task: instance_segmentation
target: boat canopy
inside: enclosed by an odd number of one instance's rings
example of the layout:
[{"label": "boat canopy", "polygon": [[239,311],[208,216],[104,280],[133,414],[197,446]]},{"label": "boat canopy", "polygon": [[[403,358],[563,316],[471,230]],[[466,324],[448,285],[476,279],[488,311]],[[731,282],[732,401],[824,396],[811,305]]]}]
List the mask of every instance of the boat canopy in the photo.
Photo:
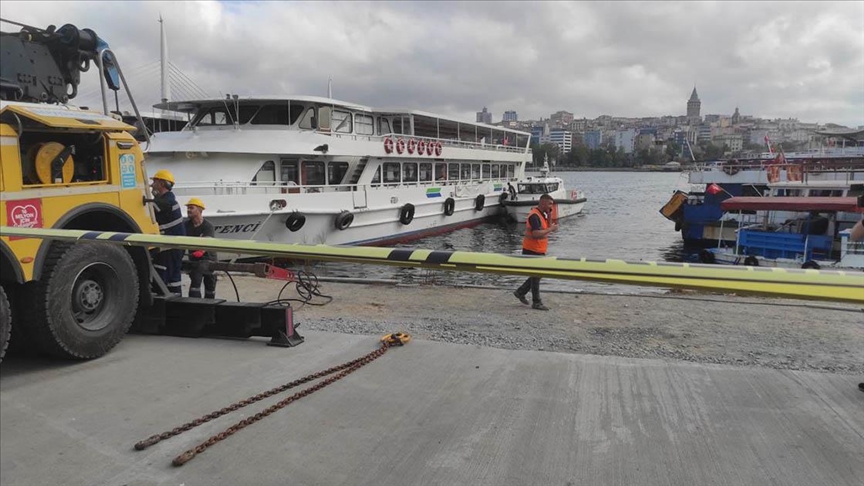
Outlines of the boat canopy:
[{"label": "boat canopy", "polygon": [[864,212],[864,207],[859,207],[855,197],[732,197],[721,202],[721,210],[725,211],[746,210],[759,210],[768,211],[772,210],[785,211],[832,211],[855,212]]}]

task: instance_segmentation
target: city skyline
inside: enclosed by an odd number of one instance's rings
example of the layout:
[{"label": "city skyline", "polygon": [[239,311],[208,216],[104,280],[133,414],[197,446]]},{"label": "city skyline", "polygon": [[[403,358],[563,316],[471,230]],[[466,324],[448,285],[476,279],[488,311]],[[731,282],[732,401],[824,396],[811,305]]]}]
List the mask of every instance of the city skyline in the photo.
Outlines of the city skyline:
[{"label": "city skyline", "polygon": [[[312,2],[26,2],[4,0],[2,17],[38,27],[71,23],[94,30],[116,51],[125,71],[149,74],[132,89],[139,103],[148,107],[159,100],[158,75],[151,70],[159,59],[159,15],[165,19],[171,62],[214,98],[231,92],[243,95],[325,95],[332,77],[334,98],[381,108],[409,108],[470,120],[484,104],[499,119],[505,110],[515,110],[521,118],[537,119],[564,108],[590,120],[604,114],[631,118],[686,115],[682,103],[694,86],[698,87],[704,114],[731,114],[737,106],[745,113],[766,118],[793,118],[814,123],[834,123],[851,127],[864,126],[864,2],[786,2],[772,3],[578,2],[460,2],[437,4],[425,2],[324,3]],[[91,69],[82,82],[82,95],[93,85]],[[5,23],[3,31],[18,29]]]}]

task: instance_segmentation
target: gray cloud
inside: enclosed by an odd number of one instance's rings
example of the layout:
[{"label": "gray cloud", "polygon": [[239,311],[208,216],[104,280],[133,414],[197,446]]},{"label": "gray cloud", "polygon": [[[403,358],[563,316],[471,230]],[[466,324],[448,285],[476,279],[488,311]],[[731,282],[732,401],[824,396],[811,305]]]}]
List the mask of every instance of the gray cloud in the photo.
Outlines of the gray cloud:
[{"label": "gray cloud", "polygon": [[172,63],[211,94],[326,94],[327,79],[332,75],[335,98],[380,107],[406,107],[472,119],[474,112],[486,105],[499,120],[504,110],[515,109],[523,119],[536,118],[564,109],[589,118],[604,114],[619,116],[682,115],[694,83],[702,100],[702,113],[731,114],[737,105],[744,114],[768,117],[795,117],[807,122],[864,125],[864,2],[767,2],[584,2],[369,3],[271,2],[222,3],[218,2],[19,2],[3,0],[3,17],[41,27],[69,23],[93,29],[115,49],[126,71],[135,74],[133,88],[140,105],[158,101],[159,13],[166,19]]}]

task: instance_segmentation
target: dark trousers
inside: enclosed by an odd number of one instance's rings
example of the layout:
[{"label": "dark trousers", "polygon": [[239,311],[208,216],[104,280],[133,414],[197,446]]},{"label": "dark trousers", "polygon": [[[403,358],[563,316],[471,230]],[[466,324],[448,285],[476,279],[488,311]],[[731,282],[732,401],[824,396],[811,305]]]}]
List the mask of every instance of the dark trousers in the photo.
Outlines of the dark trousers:
[{"label": "dark trousers", "polygon": [[[537,277],[529,277],[516,291],[521,295],[527,295],[530,289],[532,296],[532,303],[541,303],[539,288],[541,278]],[[522,249],[522,255],[538,255],[542,256],[545,254],[534,252],[530,250]]]},{"label": "dark trousers", "polygon": [[185,250],[177,249],[160,251],[155,255],[153,264],[159,275],[162,279],[171,294],[182,295],[181,274],[182,257]]},{"label": "dark trousers", "polygon": [[189,273],[191,282],[189,292],[189,297],[201,297],[201,286],[203,281],[205,289],[204,298],[215,298],[216,279],[216,275],[211,272],[205,272],[200,269],[198,265],[194,265]]}]

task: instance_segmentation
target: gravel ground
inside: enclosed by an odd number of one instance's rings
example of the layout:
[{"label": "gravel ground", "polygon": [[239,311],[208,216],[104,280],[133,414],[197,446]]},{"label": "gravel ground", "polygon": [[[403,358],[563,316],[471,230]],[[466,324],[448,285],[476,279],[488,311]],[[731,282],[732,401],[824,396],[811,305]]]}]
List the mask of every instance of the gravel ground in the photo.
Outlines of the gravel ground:
[{"label": "gravel ground", "polygon": [[[381,335],[402,330],[420,339],[502,348],[663,359],[864,375],[864,309],[854,305],[771,298],[675,291],[652,295],[610,295],[543,292],[543,298],[550,311],[539,311],[523,305],[512,294],[513,289],[448,287],[431,285],[364,284],[321,282],[319,292],[334,299],[325,305],[292,304],[300,333],[305,329],[354,334]],[[276,299],[285,282],[235,276],[242,300],[264,302]],[[235,300],[234,288],[222,278],[216,291],[219,298]],[[293,283],[282,292],[282,298],[299,299]],[[327,299],[316,296],[311,303],[324,303]]]}]

